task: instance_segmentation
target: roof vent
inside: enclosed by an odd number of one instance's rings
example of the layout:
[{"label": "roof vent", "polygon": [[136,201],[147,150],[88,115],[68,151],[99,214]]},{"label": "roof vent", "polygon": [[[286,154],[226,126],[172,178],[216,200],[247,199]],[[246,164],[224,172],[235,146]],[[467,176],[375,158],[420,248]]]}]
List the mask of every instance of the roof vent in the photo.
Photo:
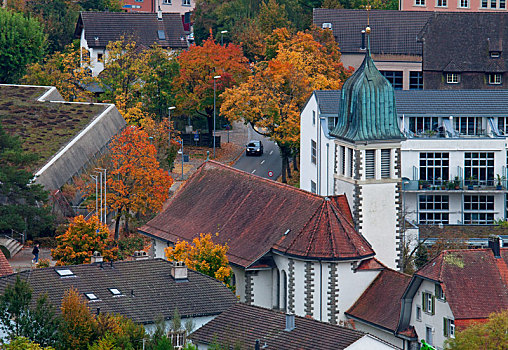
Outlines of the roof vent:
[{"label": "roof vent", "polygon": [[94,36],[94,40],[97,41],[99,40],[99,37],[98,36]]},{"label": "roof vent", "polygon": [[332,23],[325,22],[327,23],[323,23],[322,26],[323,29],[332,29]]},{"label": "roof vent", "polygon": [[365,35],[366,31],[364,30],[362,30],[361,33],[361,45],[360,50],[366,50],[365,41]]},{"label": "roof vent", "polygon": [[133,256],[136,261],[141,260],[147,260],[149,257],[147,253],[148,252],[142,251],[135,251]]},{"label": "roof vent", "polygon": [[94,252],[91,257],[91,264],[98,264],[103,262],[103,256],[98,251],[94,251]]},{"label": "roof vent", "polygon": [[289,332],[295,329],[295,315],[293,314],[286,314],[285,321],[286,319],[285,331]]},{"label": "roof vent", "polygon": [[187,268],[184,262],[182,261],[174,261],[171,270],[171,275],[175,281],[184,281],[188,279],[188,273]]}]

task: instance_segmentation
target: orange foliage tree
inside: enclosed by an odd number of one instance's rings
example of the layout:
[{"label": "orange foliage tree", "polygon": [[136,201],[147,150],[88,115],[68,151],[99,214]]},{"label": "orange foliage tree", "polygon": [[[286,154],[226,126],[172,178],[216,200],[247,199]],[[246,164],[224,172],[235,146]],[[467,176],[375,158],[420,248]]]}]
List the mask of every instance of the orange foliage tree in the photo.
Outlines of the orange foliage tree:
[{"label": "orange foliage tree", "polygon": [[65,292],[62,302],[61,309],[61,313],[62,320],[60,328],[60,338],[62,349],[67,349],[86,350],[94,335],[95,323],[96,323],[95,319],[91,314],[86,302],[76,289],[72,288]]},{"label": "orange foliage tree", "polygon": [[229,248],[227,244],[223,245],[213,243],[210,234],[200,234],[200,238],[194,238],[192,243],[185,241],[180,241],[173,247],[169,247],[165,249],[165,253],[168,260],[173,261],[184,261],[188,267],[202,273],[215,278],[220,281],[224,282],[228,286],[230,283],[231,270],[226,254]]},{"label": "orange foliage tree", "polygon": [[197,114],[206,117],[208,122],[208,131],[210,135],[213,129],[213,120],[214,76],[220,75],[222,77],[216,80],[217,109],[220,107],[221,100],[219,96],[225,89],[245,80],[245,79],[250,72],[247,60],[244,56],[240,47],[232,44],[226,46],[222,46],[214,41],[213,37],[204,41],[202,46],[193,45],[186,51],[184,51],[179,55],[178,60],[180,67],[179,72],[173,83],[173,88],[175,93],[176,103],[179,111],[193,115]]},{"label": "orange foliage tree", "polygon": [[113,243],[109,238],[109,230],[107,226],[99,222],[98,218],[94,216],[87,220],[82,216],[77,216],[72,221],[64,234],[56,237],[57,241],[57,247],[51,251],[52,257],[57,260],[57,265],[75,265],[79,264],[90,263],[93,252],[98,251],[107,260],[112,261],[117,259],[118,247],[113,247]]},{"label": "orange foliage tree", "polygon": [[[163,204],[168,197],[170,187],[173,181],[169,174],[161,168],[157,158],[157,152],[155,147],[151,142],[146,131],[136,126],[129,126],[119,135],[114,138],[111,144],[111,154],[110,152],[112,170],[108,172],[107,185],[107,201],[110,208],[116,211],[115,240],[119,239],[119,229],[120,219],[124,219],[126,233],[128,230],[129,220],[133,214],[145,215],[151,212],[156,212],[160,210]],[[90,194],[95,188],[88,187]]]},{"label": "orange foliage tree", "polygon": [[291,154],[296,152],[299,148],[300,121],[299,114],[305,103],[314,90],[329,89],[337,89],[341,87],[346,78],[350,75],[351,71],[344,68],[340,60],[340,54],[335,43],[331,44],[332,37],[321,31],[317,30],[313,32],[300,32],[292,37],[286,28],[274,30],[271,41],[266,49],[271,45],[277,47],[275,57],[269,61],[258,63],[255,68],[255,74],[249,77],[247,81],[225,91],[221,96],[224,100],[220,112],[230,120],[241,120],[252,125],[255,131],[276,141],[281,151],[282,165],[282,181],[286,183],[286,173],[290,176],[288,160]]}]

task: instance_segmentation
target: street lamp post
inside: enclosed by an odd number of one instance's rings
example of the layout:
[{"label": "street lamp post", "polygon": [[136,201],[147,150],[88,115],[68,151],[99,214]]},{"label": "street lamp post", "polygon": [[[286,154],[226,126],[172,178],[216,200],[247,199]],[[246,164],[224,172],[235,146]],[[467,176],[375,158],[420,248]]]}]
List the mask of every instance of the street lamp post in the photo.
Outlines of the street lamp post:
[{"label": "street lamp post", "polygon": [[223,43],[223,34],[225,34],[229,32],[226,30],[224,30],[220,32],[221,34],[221,46],[225,45]]},{"label": "street lamp post", "polygon": [[215,153],[216,143],[215,139],[216,125],[216,79],[218,79],[222,77],[219,75],[213,77],[214,81],[214,99],[213,118],[213,122],[214,126],[213,133],[213,157],[215,160]]},{"label": "street lamp post", "polygon": [[[171,107],[168,107],[168,155],[170,154],[171,150],[171,110],[175,109],[177,107],[173,106],[169,106]],[[168,173],[171,177],[171,169],[169,166],[168,171]]]}]

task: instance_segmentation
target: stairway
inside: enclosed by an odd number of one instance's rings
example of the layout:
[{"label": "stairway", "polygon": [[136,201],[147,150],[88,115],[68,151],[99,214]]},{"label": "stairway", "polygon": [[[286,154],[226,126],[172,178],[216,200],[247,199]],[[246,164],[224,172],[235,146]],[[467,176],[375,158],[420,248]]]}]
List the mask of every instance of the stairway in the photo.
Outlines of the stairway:
[{"label": "stairway", "polygon": [[10,257],[12,257],[16,255],[23,247],[23,245],[21,244],[16,240],[9,237],[3,236],[1,237],[0,238],[0,246],[4,246],[10,253]]}]

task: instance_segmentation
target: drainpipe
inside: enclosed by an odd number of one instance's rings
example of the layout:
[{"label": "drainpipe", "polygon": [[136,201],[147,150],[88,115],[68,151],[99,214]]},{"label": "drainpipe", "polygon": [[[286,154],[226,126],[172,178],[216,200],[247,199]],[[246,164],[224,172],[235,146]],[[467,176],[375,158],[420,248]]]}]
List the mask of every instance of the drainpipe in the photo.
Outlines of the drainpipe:
[{"label": "drainpipe", "polygon": [[320,162],[321,157],[321,153],[320,134],[320,119],[319,114],[318,116],[316,112],[317,122],[316,124],[317,128],[317,134],[316,141],[317,139],[316,152],[317,152],[316,159],[317,164],[316,165],[317,174],[316,185],[316,194],[320,195],[321,191],[320,190],[320,184],[321,160]]},{"label": "drainpipe", "polygon": [[322,262],[323,261],[319,260],[320,266],[320,321],[323,321],[322,316],[322,292],[323,294],[322,285],[322,280],[323,282],[322,275],[323,272],[322,267]]},{"label": "drainpipe", "polygon": [[329,143],[327,143],[326,146],[327,157],[326,174],[326,186],[327,192],[326,194],[327,196],[330,195],[329,188]]}]

